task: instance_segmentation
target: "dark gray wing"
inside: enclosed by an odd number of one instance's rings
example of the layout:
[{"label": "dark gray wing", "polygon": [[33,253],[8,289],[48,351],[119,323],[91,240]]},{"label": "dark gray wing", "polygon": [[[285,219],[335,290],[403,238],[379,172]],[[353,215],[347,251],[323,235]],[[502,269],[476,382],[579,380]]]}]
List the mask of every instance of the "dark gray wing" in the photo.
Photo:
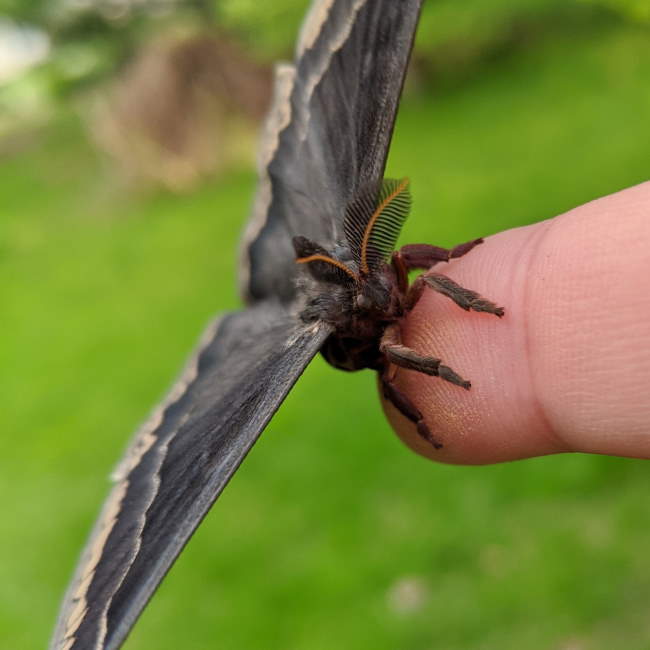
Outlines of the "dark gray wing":
[{"label": "dark gray wing", "polygon": [[51,647],[57,650],[84,650],[118,648],[161,580],[312,357],[316,354],[329,332],[326,326],[303,326],[278,304],[265,302],[247,310],[222,317],[207,329],[202,345],[167,398],[137,434],[115,477],[117,481],[103,508],[64,601]]},{"label": "dark gray wing", "polygon": [[298,45],[295,65],[284,65],[277,69],[275,96],[262,143],[258,195],[243,243],[241,274],[242,293],[249,302],[273,296],[289,301],[295,292],[292,235],[302,235],[326,247],[343,238],[343,221],[347,204],[361,189],[379,192],[396,114],[422,0],[316,0],[303,26]]}]

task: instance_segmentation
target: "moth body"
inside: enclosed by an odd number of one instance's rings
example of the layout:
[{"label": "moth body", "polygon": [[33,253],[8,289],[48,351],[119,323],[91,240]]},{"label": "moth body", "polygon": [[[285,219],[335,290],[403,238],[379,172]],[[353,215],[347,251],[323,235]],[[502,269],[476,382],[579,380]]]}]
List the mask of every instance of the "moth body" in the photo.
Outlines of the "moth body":
[{"label": "moth body", "polygon": [[[436,358],[422,355],[402,344],[401,322],[418,301],[426,287],[444,294],[465,310],[483,311],[501,317],[505,311],[472,291],[461,287],[446,276],[430,271],[434,265],[464,255],[483,241],[479,239],[448,249],[422,244],[410,245],[394,250],[401,227],[407,217],[411,203],[408,179],[392,180],[385,179],[379,192],[362,194],[349,205],[343,222],[346,240],[338,242],[329,250],[304,236],[296,236],[292,239],[297,263],[305,265],[307,271],[298,282],[298,292],[304,296],[304,306],[299,317],[305,322],[321,321],[334,328],[321,349],[321,353],[330,364],[339,369],[353,371],[369,368],[380,372],[384,396],[415,424],[419,433],[437,448],[443,445],[431,434],[419,411],[407,397],[399,391],[394,382],[397,367],[440,377],[465,389],[470,389],[470,383]],[[415,269],[426,269],[410,286],[408,272]]]},{"label": "moth body", "polygon": [[[348,269],[354,273],[355,277],[343,272],[330,272],[326,265],[335,266],[320,260],[315,260],[307,266],[310,278],[303,282],[303,291],[305,295],[305,306],[300,315],[303,322],[324,321],[334,327],[334,332],[326,341],[321,351],[326,360],[336,368],[348,371],[354,371],[369,368],[380,371],[383,367],[383,356],[379,348],[379,343],[387,326],[396,321],[403,315],[403,298],[398,289],[397,279],[391,265],[384,263],[372,273],[367,276],[360,275],[356,264],[352,261],[347,262]],[[309,240],[297,236],[293,241],[299,259],[304,259],[305,251],[311,250]],[[344,263],[346,247],[340,245],[331,256],[332,261]]]}]

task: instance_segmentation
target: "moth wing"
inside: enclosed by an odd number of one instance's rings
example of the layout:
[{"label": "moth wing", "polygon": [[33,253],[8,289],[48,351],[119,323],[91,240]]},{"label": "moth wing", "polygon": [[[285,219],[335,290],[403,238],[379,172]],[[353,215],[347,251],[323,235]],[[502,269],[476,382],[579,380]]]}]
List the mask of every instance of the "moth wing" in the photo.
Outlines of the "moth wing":
[{"label": "moth wing", "polygon": [[301,327],[280,305],[266,302],[249,309],[220,318],[208,328],[200,348],[165,401],[139,431],[115,475],[116,483],[105,503],[64,600],[51,647],[58,650],[118,649],[161,580],[310,360],[318,351],[330,330],[325,327]]},{"label": "moth wing", "polygon": [[295,235],[302,235],[327,247],[344,238],[343,223],[347,206],[361,188],[374,188],[379,192],[399,100],[418,19],[422,0],[315,0],[303,26],[297,49],[295,64],[282,66],[277,70],[275,96],[263,137],[258,194],[242,246],[241,282],[243,295],[249,302],[275,295],[287,301],[294,296],[296,267],[290,239]]}]

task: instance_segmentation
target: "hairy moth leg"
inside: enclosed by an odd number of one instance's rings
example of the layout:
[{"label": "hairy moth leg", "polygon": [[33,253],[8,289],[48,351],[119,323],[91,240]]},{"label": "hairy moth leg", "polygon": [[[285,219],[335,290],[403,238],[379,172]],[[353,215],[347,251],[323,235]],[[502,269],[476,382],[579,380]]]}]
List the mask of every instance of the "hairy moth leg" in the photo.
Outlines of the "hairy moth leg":
[{"label": "hairy moth leg", "polygon": [[447,262],[453,259],[458,258],[466,254],[479,244],[483,243],[483,239],[481,238],[462,243],[451,249],[443,248],[426,244],[412,244],[403,246],[398,252],[408,270],[423,269],[428,269],[440,262]]},{"label": "hairy moth leg", "polygon": [[381,378],[383,396],[394,405],[397,409],[402,414],[416,425],[417,433],[435,448],[439,450],[443,446],[431,433],[423,418],[422,414],[408,398],[393,384],[393,378],[388,375],[388,373],[384,373]]},{"label": "hairy moth leg", "polygon": [[396,251],[392,253],[391,262],[396,275],[398,288],[402,294],[406,294],[408,292],[409,284],[408,272],[409,268],[406,263],[400,252]]},{"label": "hairy moth leg", "polygon": [[441,360],[433,357],[421,355],[414,350],[402,344],[400,331],[398,322],[387,327],[380,342],[380,350],[388,362],[403,368],[420,372],[429,375],[438,377],[468,390],[471,386],[470,382],[464,379],[449,367],[442,364]]},{"label": "hairy moth leg", "polygon": [[481,297],[478,293],[462,287],[445,275],[434,273],[426,273],[419,277],[414,284],[412,288],[418,299],[421,294],[422,286],[415,288],[418,283],[422,283],[436,291],[448,297],[463,309],[467,311],[471,310],[479,312],[484,312],[493,314],[500,318],[504,315],[504,309]]}]

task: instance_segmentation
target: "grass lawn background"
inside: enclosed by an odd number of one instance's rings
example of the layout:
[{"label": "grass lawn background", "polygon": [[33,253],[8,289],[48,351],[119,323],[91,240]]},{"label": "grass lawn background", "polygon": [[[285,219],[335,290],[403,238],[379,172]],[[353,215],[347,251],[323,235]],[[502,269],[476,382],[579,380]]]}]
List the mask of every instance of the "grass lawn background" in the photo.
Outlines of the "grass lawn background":
[{"label": "grass lawn background", "polygon": [[[650,531],[647,521],[648,466],[644,461],[569,455],[481,468],[440,467],[414,456],[396,440],[380,412],[373,373],[341,374],[318,359],[312,364],[165,581],[127,643],[125,648],[344,649],[642,649],[650,647]],[[3,419],[0,455],[0,492],[3,505],[0,544],[0,647],[16,649],[42,648],[49,636],[66,582],[108,487],[106,478],[134,430],[169,385],[207,320],[216,312],[238,307],[235,276],[237,242],[256,182],[252,170],[243,169],[188,196],[129,197],[108,182],[104,163],[85,145],[76,118],[64,114],[33,148],[0,161],[0,397]],[[650,177],[650,51],[647,29],[615,23],[578,34],[557,33],[540,40],[535,47],[485,64],[475,76],[443,91],[412,93],[403,104],[389,161],[389,174],[411,176],[415,204],[401,241],[447,245],[548,217]]]}]

